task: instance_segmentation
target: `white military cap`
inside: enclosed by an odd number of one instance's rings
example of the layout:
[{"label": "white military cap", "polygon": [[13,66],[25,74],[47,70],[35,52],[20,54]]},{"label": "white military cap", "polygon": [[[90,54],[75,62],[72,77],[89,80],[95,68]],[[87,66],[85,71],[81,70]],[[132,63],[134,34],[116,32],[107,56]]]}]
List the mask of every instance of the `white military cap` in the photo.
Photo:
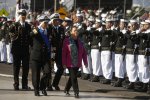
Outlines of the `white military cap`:
[{"label": "white military cap", "polygon": [[129,22],[125,19],[120,19],[120,22]]},{"label": "white military cap", "polygon": [[139,23],[143,24],[141,25],[148,24],[144,21],[143,21]]},{"label": "white military cap", "polygon": [[137,23],[137,20],[132,19],[131,21],[130,19],[130,23]]},{"label": "white military cap", "polygon": [[92,16],[91,15],[88,19],[89,21],[94,22],[95,20],[96,19]]},{"label": "white military cap", "polygon": [[114,14],[118,11],[115,10],[112,10],[111,9],[110,14]]},{"label": "white military cap", "polygon": [[72,20],[70,18],[66,17],[65,17],[64,21],[68,22],[72,22]]},{"label": "white military cap", "polygon": [[80,13],[77,13],[76,16],[78,17],[82,17],[84,16]]},{"label": "white military cap", "polygon": [[36,19],[40,22],[44,22],[42,21],[48,22],[51,20],[47,17],[49,16],[43,15],[40,16]]},{"label": "white military cap", "polygon": [[20,9],[18,12],[19,15],[24,15],[25,17],[27,13],[25,9]]},{"label": "white military cap", "polygon": [[145,23],[150,24],[150,20],[145,20]]},{"label": "white military cap", "polygon": [[96,22],[98,23],[102,23],[102,21],[100,19],[96,18]]},{"label": "white military cap", "polygon": [[95,14],[98,15],[103,11],[100,9],[98,9]]},{"label": "white military cap", "polygon": [[13,21],[13,20],[9,18],[8,17],[7,22],[9,22]]},{"label": "white military cap", "polygon": [[102,18],[106,18],[107,14],[108,13],[102,13],[101,16]]},{"label": "white military cap", "polygon": [[51,19],[60,19],[60,14],[59,13],[55,13],[51,15],[50,18]]},{"label": "white military cap", "polygon": [[113,21],[113,19],[108,18],[104,21],[109,22]]}]

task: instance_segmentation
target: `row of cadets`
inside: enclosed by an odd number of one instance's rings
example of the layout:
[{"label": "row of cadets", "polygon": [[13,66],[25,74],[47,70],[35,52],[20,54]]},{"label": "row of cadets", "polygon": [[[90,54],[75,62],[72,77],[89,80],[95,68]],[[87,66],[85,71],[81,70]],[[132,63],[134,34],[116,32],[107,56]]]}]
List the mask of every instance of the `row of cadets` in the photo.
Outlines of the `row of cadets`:
[{"label": "row of cadets", "polygon": [[0,23],[1,25],[0,30],[1,28],[0,33],[0,62],[6,63],[5,62],[7,61],[7,57],[6,46],[6,37],[5,39],[6,35],[6,34],[4,30],[4,25],[7,21],[7,18],[5,17],[1,17],[1,22]]},{"label": "row of cadets", "polygon": [[7,21],[3,23],[3,25],[1,29],[1,36],[3,36],[3,44],[0,45],[2,45],[1,49],[1,53],[2,55],[1,56],[2,62],[7,62],[7,64],[12,64],[13,62],[13,60],[11,52],[11,41],[9,33],[9,28],[13,22],[11,19],[7,19]]}]

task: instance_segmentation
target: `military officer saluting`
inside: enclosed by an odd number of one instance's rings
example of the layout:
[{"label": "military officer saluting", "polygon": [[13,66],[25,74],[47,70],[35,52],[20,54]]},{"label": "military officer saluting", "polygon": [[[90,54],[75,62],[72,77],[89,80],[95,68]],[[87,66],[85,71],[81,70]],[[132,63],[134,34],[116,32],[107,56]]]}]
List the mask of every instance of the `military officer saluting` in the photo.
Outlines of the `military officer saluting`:
[{"label": "military officer saluting", "polygon": [[[48,84],[48,82],[51,77],[51,65],[50,61],[51,55],[51,47],[50,36],[50,32],[47,27],[48,25],[49,18],[47,16],[43,15],[44,16],[40,16],[38,19],[40,23],[40,25],[31,32],[31,35],[33,39],[33,44],[31,56],[32,64],[32,82],[34,89],[35,96],[40,96],[40,95],[39,91],[41,90],[43,95],[46,96],[47,96],[46,88]],[[43,74],[41,78],[40,79],[40,74],[42,70]]]},{"label": "military officer saluting", "polygon": [[13,56],[13,66],[14,82],[14,90],[19,90],[19,73],[21,65],[22,65],[22,89],[29,90],[27,89],[31,89],[28,86],[28,81],[29,65],[29,53],[30,37],[31,28],[30,26],[26,21],[25,23],[26,15],[26,11],[24,9],[20,9],[18,12],[19,16],[19,21],[14,23],[10,26],[10,33],[11,37],[12,45],[11,51]]}]

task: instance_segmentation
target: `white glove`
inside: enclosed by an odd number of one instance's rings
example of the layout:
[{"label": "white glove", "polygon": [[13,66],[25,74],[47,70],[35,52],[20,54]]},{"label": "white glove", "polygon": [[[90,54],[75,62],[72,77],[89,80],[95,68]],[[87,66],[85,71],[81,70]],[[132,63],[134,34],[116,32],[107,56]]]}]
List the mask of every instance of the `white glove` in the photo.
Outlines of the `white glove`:
[{"label": "white glove", "polygon": [[122,30],[122,33],[125,34],[126,34],[127,30]]}]

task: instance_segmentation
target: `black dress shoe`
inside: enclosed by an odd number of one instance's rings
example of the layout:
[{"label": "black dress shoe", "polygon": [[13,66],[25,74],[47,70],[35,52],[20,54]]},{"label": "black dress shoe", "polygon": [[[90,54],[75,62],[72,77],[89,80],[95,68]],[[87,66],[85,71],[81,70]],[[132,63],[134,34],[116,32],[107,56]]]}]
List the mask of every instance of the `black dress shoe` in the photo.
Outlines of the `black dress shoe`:
[{"label": "black dress shoe", "polygon": [[13,87],[14,85],[14,90],[19,90],[19,86],[14,84]]},{"label": "black dress shoe", "polygon": [[70,95],[69,91],[64,90],[64,94],[65,92],[68,97]]},{"label": "black dress shoe", "polygon": [[34,91],[35,96],[40,96],[39,91]]},{"label": "black dress shoe", "polygon": [[27,86],[23,86],[22,89],[25,90],[31,90],[31,87]]},{"label": "black dress shoe", "polygon": [[53,91],[52,85],[51,87],[50,85],[47,89],[47,91]]},{"label": "black dress shoe", "polygon": [[42,90],[42,94],[45,96],[47,96],[47,94],[46,90]]},{"label": "black dress shoe", "polygon": [[75,98],[79,98],[79,94],[75,94]]},{"label": "black dress shoe", "polygon": [[60,91],[60,90],[59,86],[52,86],[56,89],[54,90]]}]

